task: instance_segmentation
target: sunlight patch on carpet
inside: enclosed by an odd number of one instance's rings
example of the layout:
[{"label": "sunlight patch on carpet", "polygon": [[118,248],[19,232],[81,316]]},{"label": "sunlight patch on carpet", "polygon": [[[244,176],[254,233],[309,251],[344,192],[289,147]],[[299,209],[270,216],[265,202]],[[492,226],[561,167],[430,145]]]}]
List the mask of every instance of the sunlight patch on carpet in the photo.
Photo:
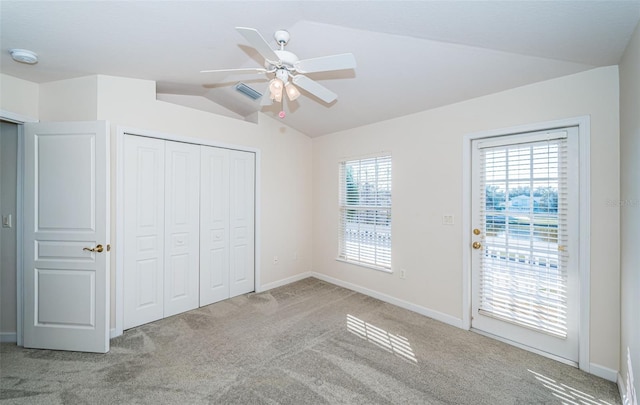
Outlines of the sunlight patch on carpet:
[{"label": "sunlight patch on carpet", "polygon": [[597,398],[589,394],[569,386],[563,383],[559,383],[548,377],[528,369],[543,386],[551,391],[552,395],[553,395],[562,401],[562,404],[579,405],[614,405],[609,402]]},{"label": "sunlight patch on carpet", "polygon": [[413,363],[417,363],[417,359],[407,338],[399,335],[392,334],[383,329],[362,320],[347,313],[347,330],[361,338],[368,341],[385,350]]}]

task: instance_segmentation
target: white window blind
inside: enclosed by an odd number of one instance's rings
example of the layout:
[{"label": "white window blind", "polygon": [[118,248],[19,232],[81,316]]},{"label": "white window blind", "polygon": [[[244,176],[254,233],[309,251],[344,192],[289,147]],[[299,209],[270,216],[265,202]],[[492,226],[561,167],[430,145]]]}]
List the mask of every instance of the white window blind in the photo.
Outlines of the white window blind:
[{"label": "white window blind", "polygon": [[567,298],[568,228],[567,141],[565,132],[557,132],[555,139],[539,140],[511,145],[480,145],[480,191],[480,225],[484,231],[483,254],[481,258],[479,311],[484,315],[497,318],[562,338],[567,337]]},{"label": "white window blind", "polygon": [[340,214],[339,241],[339,258],[344,260],[387,270],[391,269],[391,197],[392,161],[390,155],[353,160],[340,162],[339,200]]}]

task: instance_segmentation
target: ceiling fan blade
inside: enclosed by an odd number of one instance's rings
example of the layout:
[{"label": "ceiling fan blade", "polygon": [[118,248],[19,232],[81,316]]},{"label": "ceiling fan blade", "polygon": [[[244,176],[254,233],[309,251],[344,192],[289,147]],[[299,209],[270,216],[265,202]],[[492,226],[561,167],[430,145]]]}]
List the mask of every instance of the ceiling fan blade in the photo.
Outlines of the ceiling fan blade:
[{"label": "ceiling fan blade", "polygon": [[252,47],[256,49],[260,55],[264,57],[265,59],[275,65],[279,65],[281,63],[279,58],[275,52],[270,46],[267,42],[257,30],[252,28],[240,27],[236,27],[236,30],[250,43]]},{"label": "ceiling fan blade", "polygon": [[337,95],[318,83],[311,79],[305,76],[301,75],[296,75],[293,79],[293,83],[303,89],[327,103],[330,103],[337,99]]},{"label": "ceiling fan blade", "polygon": [[356,61],[354,55],[350,53],[346,53],[344,54],[340,54],[323,57],[307,59],[296,62],[294,66],[299,73],[308,73],[339,70],[348,69],[352,69],[356,67]]},{"label": "ceiling fan blade", "polygon": [[199,72],[201,73],[266,73],[268,69],[260,68],[238,68],[236,69],[225,69],[209,70],[205,70]]}]

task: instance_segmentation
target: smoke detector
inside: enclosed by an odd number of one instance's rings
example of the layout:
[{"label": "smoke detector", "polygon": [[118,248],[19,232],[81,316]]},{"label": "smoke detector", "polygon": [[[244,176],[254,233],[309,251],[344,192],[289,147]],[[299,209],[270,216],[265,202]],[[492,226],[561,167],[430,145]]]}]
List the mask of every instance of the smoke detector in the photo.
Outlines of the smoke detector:
[{"label": "smoke detector", "polygon": [[30,64],[35,64],[38,62],[38,58],[37,54],[29,50],[21,49],[10,49],[9,52],[14,60],[21,63]]}]

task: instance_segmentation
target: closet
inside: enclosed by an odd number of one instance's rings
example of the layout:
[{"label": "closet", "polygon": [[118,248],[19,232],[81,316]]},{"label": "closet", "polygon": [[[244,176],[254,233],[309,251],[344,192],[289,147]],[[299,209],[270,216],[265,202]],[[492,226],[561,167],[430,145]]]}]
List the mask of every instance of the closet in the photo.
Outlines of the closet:
[{"label": "closet", "polygon": [[124,135],[124,214],[124,271],[124,329],[150,322],[249,292],[254,291],[254,255],[255,153],[132,135]]}]

